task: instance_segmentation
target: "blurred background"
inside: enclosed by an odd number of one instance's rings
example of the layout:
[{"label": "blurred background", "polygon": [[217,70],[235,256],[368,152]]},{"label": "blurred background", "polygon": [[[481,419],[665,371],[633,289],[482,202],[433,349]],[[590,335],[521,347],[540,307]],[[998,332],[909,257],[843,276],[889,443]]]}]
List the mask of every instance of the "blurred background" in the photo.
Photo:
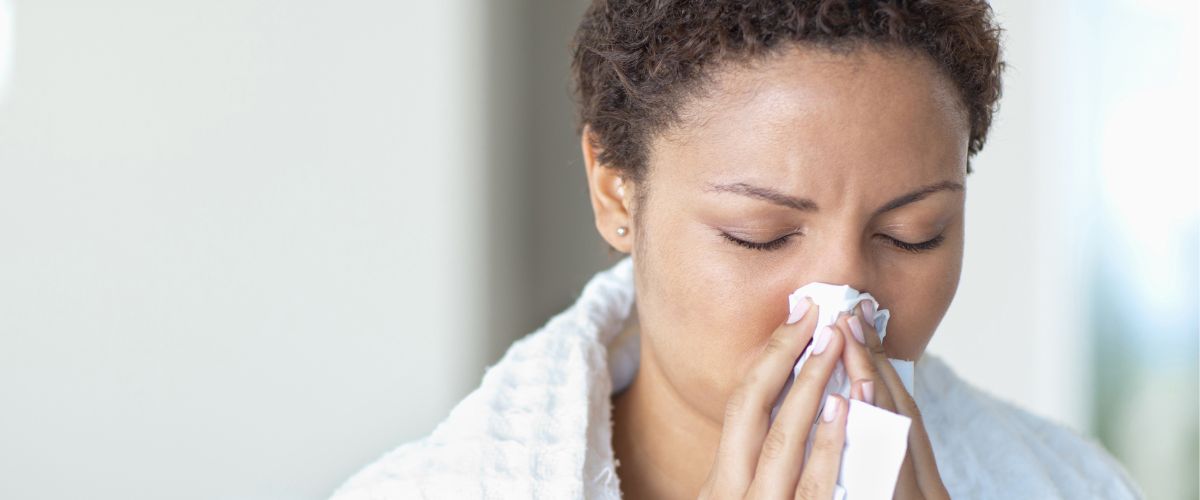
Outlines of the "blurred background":
[{"label": "blurred background", "polygon": [[[0,0],[0,498],[322,499],[353,472],[403,442],[428,434],[511,343],[572,303],[589,277],[616,261],[594,230],[569,94],[568,42],[586,3],[579,0],[444,1],[440,2],[221,0],[203,2],[44,0]],[[1197,491],[1199,287],[1197,3],[1162,0],[998,0],[992,3],[1007,34],[1005,94],[987,145],[968,180],[966,258],[958,294],[930,347],[964,377],[997,395],[1095,438],[1123,462],[1151,499],[1196,499]]]}]

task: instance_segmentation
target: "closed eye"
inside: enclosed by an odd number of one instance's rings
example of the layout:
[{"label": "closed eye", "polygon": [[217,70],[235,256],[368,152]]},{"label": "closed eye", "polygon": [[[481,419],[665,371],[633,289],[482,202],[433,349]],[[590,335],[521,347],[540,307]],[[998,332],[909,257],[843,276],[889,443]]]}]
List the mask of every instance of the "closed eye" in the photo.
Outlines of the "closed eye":
[{"label": "closed eye", "polygon": [[[766,242],[756,242],[739,239],[725,232],[720,232],[721,236],[730,242],[748,249],[762,251],[772,251],[784,247],[795,233],[789,234],[777,239]],[[924,242],[914,243],[905,242],[889,236],[883,235],[883,237],[889,240],[891,244],[905,251],[913,253],[918,253],[934,249],[941,245],[945,239],[944,233]]]},{"label": "closed eye", "polygon": [[777,239],[765,243],[753,242],[739,239],[725,232],[721,232],[721,236],[733,243],[746,248],[754,250],[769,251],[775,250],[784,246],[787,242],[795,233],[789,234]]},{"label": "closed eye", "polygon": [[903,250],[914,253],[918,253],[931,250],[937,247],[944,241],[945,237],[944,233],[943,233],[928,241],[917,243],[908,243],[888,236],[884,236],[891,241],[893,245]]}]

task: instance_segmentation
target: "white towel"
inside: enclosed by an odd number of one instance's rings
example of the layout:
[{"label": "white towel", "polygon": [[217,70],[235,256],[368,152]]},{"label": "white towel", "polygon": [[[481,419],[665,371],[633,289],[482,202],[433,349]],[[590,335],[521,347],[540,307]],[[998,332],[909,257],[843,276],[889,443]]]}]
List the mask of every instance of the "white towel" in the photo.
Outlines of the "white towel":
[{"label": "white towel", "polygon": [[[513,343],[501,360],[487,370],[479,387],[462,400],[428,436],[398,447],[361,469],[334,492],[334,500],[435,498],[542,499],[620,499],[619,480],[611,443],[611,396],[629,385],[637,368],[637,337],[624,328],[634,309],[633,262],[628,256],[613,266],[593,276],[575,303],[534,332]],[[943,482],[953,498],[1094,498],[1129,499],[1143,496],[1120,465],[1094,441],[992,397],[960,380],[941,360],[926,354],[915,364],[915,396],[932,443]]]}]

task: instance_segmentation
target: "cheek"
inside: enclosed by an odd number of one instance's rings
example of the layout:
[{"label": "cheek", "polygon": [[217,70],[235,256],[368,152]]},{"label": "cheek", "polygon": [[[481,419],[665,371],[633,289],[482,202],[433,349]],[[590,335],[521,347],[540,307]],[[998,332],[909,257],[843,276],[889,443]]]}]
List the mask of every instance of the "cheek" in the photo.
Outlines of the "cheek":
[{"label": "cheek", "polygon": [[745,264],[714,248],[721,248],[697,229],[682,222],[664,219],[646,222],[644,228],[652,233],[641,255],[643,261],[638,263],[638,305],[642,331],[649,332],[647,347],[653,350],[656,363],[672,385],[689,404],[714,420],[719,421],[723,413],[724,402],[756,359],[759,351],[766,340],[787,315],[788,280],[775,278],[778,284],[764,283],[764,279],[775,274],[748,270]]},{"label": "cheek", "polygon": [[948,239],[945,250],[935,258],[922,259],[921,263],[911,263],[905,266],[896,266],[881,272],[878,280],[879,284],[872,292],[882,307],[890,311],[885,347],[890,357],[911,360],[917,359],[924,351],[948,309],[956,292],[961,273],[962,251],[962,238],[957,237]]}]

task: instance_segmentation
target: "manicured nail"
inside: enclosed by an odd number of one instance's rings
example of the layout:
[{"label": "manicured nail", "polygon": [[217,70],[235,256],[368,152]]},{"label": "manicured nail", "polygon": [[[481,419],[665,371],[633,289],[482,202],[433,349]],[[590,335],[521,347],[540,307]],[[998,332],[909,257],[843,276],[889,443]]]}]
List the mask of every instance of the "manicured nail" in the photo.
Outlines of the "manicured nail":
[{"label": "manicured nail", "polygon": [[865,344],[865,340],[862,325],[860,321],[857,316],[852,316],[847,320],[853,335],[857,341],[861,344]]},{"label": "manicured nail", "polygon": [[810,302],[806,299],[802,299],[792,310],[787,320],[786,324],[792,324],[798,321],[803,317],[810,307]]},{"label": "manicured nail", "polygon": [[826,348],[832,337],[832,328],[827,325],[822,327],[813,342],[813,354],[821,354]]},{"label": "manicured nail", "polygon": [[861,309],[864,318],[870,321],[874,322],[876,310],[874,305],[872,301],[868,300],[861,301]]},{"label": "manicured nail", "polygon": [[840,400],[832,395],[827,395],[822,413],[822,420],[825,422],[832,422],[837,416],[840,410]]},{"label": "manicured nail", "polygon": [[863,399],[866,403],[870,404],[874,404],[874,398],[873,381],[864,381],[861,386]]}]

